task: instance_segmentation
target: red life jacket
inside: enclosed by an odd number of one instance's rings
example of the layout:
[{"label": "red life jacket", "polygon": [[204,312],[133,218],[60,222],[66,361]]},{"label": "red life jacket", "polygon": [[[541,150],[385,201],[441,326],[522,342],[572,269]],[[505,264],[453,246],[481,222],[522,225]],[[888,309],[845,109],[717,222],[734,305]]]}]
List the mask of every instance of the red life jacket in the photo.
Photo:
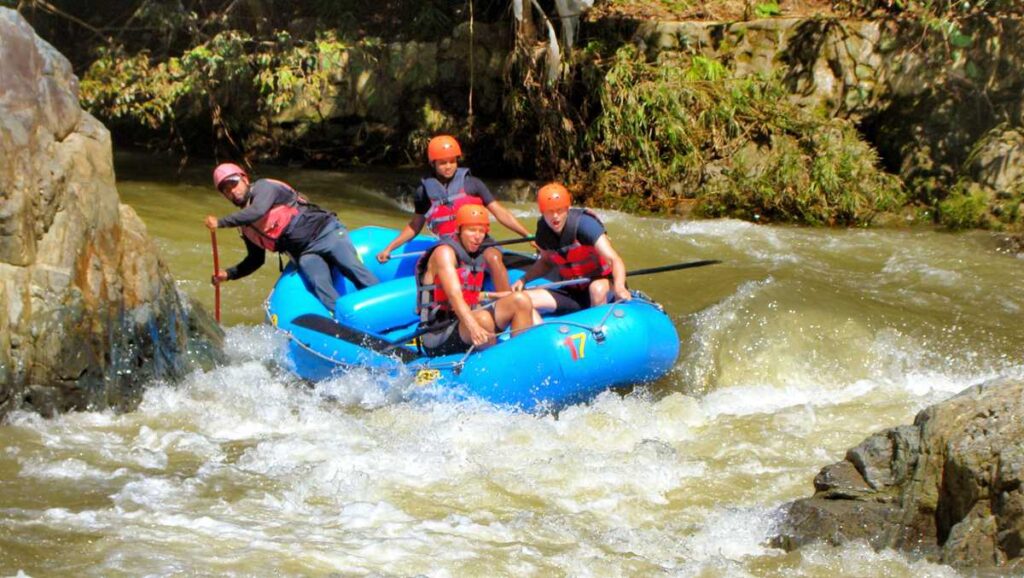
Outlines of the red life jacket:
[{"label": "red life jacket", "polygon": [[423,284],[423,278],[426,273],[429,260],[434,251],[442,245],[450,246],[455,252],[458,263],[456,270],[460,281],[460,286],[463,299],[470,307],[475,306],[479,301],[485,278],[486,264],[482,249],[475,258],[470,255],[456,238],[447,237],[441,240],[438,244],[431,248],[417,261],[416,268],[417,296],[417,313],[421,315],[421,320],[428,323],[432,321],[440,311],[453,312],[450,300],[436,276],[432,284]]},{"label": "red life jacket", "polygon": [[[599,254],[594,246],[584,245],[578,241],[577,235],[580,218],[585,214],[601,222],[598,216],[588,209],[576,208],[571,208],[568,213],[566,221],[562,231],[558,238],[558,247],[554,249],[548,249],[542,246],[542,252],[544,256],[557,266],[561,279],[566,280],[588,277],[594,279],[609,277],[612,273],[611,264]],[[538,229],[545,228],[548,235],[542,235],[552,237],[556,235],[543,218],[538,222]],[[541,238],[542,234],[538,231],[537,238]]]},{"label": "red life jacket", "polygon": [[292,200],[286,204],[275,205],[262,217],[254,223],[242,227],[243,235],[250,241],[268,251],[276,251],[278,240],[293,218],[300,213],[301,207],[308,204],[305,198],[286,183],[272,179],[265,179],[271,182],[287,187],[293,195]]},{"label": "red life jacket", "polygon": [[483,201],[479,197],[465,193],[465,180],[469,173],[469,168],[459,168],[449,183],[445,186],[435,177],[423,178],[421,182],[432,204],[431,208],[425,213],[426,224],[434,234],[440,238],[456,236],[457,228],[455,224],[455,216],[460,207],[467,204],[483,205]]}]

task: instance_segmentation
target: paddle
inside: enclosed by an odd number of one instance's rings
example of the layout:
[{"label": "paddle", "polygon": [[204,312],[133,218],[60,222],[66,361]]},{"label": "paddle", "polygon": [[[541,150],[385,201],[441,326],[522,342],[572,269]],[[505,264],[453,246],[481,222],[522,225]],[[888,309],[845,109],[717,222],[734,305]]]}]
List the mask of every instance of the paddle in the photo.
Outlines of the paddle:
[{"label": "paddle", "polygon": [[[408,335],[394,341],[384,352],[388,352],[401,345],[426,334],[435,332],[446,328],[458,322],[459,318],[453,317],[444,321],[421,327],[414,332]],[[472,308],[473,311],[485,309],[493,306],[496,302],[496,300]]]},{"label": "paddle", "polygon": [[[394,341],[390,341],[354,328],[342,325],[335,320],[325,316],[312,313],[308,313],[291,320],[294,325],[308,329],[362,346],[382,354],[396,353],[401,361],[408,362],[419,358],[419,354],[401,347],[404,343],[428,333],[436,332],[458,322],[458,317],[422,327],[410,334]],[[705,266],[720,263],[720,260],[702,260],[628,271],[626,276],[637,276]],[[589,277],[548,283],[528,288],[529,289],[541,289],[590,282]],[[491,307],[496,301],[492,301],[482,307]]]},{"label": "paddle", "polygon": [[[216,231],[211,229],[210,231],[211,239],[214,273],[215,277],[219,272],[219,261],[218,248],[216,236]],[[215,283],[215,319],[219,324],[221,320],[221,290],[220,283]]]},{"label": "paddle", "polygon": [[[291,321],[294,325],[352,343],[380,353],[388,354],[402,343],[394,343],[382,338],[351,327],[343,325],[331,318],[313,313],[308,313],[299,316]],[[404,349],[398,349],[396,353],[401,361],[408,362],[418,359],[419,355],[415,352]]]},{"label": "paddle", "polygon": [[721,263],[721,260],[701,260],[648,268],[635,270],[626,272],[626,276],[638,276],[699,267]]},{"label": "paddle", "polygon": [[[706,266],[721,263],[721,260],[701,260],[641,269],[628,271],[624,274],[628,277],[632,277],[686,269]],[[524,290],[543,289],[547,289],[578,284],[589,283],[593,280],[587,277],[547,283],[530,287],[525,287]]]},{"label": "paddle", "polygon": [[[485,248],[495,246],[499,246],[530,242],[536,239],[534,236],[528,236],[526,237],[516,238],[490,242],[481,243],[481,248]],[[426,253],[425,249],[424,251],[420,251],[401,253],[396,255],[392,255],[389,259],[397,259],[409,257],[417,257]]]},{"label": "paddle", "polygon": [[[721,263],[721,260],[701,260],[630,271],[626,271],[626,276],[638,276],[699,267]],[[420,328],[416,331],[392,343],[384,352],[390,351],[400,345],[423,335],[444,329],[457,322],[458,318],[454,317],[447,320]],[[591,282],[590,278],[575,279],[552,282],[525,288],[525,290],[540,289],[549,289]],[[478,306],[474,310],[491,306],[497,301],[492,301],[482,307]],[[504,292],[501,297],[511,293]],[[489,294],[496,295],[495,291]]]}]

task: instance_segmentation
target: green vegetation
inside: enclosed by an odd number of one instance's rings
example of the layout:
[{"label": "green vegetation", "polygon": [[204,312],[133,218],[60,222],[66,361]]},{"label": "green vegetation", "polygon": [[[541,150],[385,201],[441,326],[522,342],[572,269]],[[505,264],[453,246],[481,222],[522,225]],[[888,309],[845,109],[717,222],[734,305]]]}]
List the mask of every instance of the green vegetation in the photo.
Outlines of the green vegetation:
[{"label": "green vegetation", "polygon": [[[832,117],[850,112],[802,108],[793,103],[794,65],[779,61],[755,69],[778,71],[754,76],[737,46],[749,40],[741,28],[713,51],[692,47],[652,50],[650,58],[611,25],[590,27],[586,47],[562,52],[563,71],[554,82],[547,76],[544,26],[510,44],[503,82],[481,81],[479,59],[475,86],[466,63],[465,36],[453,36],[453,28],[467,21],[471,5],[477,22],[509,17],[507,0],[453,4],[445,0],[387,0],[373,5],[353,0],[315,0],[286,4],[267,1],[115,0],[93,7],[70,0],[53,0],[34,13],[33,23],[66,54],[91,56],[79,65],[83,105],[109,125],[119,142],[142,142],[192,155],[242,157],[321,164],[418,161],[424,139],[442,130],[466,139],[475,169],[566,181],[586,203],[631,211],[729,216],[762,221],[834,225],[867,225],[879,214],[912,207],[950,228],[1020,226],[1024,191],[996,191],[978,185],[968,173],[970,149],[996,122],[1018,123],[1019,85],[1000,55],[1021,36],[1004,32],[1020,21],[991,18],[1024,13],[1024,2],[1005,0],[861,0],[833,3],[833,12],[895,19],[921,63],[907,75],[914,88],[899,99],[877,104],[868,84],[855,86],[840,108],[859,98],[861,126],[905,180],[879,169],[879,156],[850,122]],[[821,5],[767,0],[607,0],[588,13],[637,20],[675,16],[735,20],[821,13]],[[830,17],[807,20],[800,33],[809,58],[816,58],[816,39],[843,23]],[[469,115],[464,93],[473,87],[491,100]],[[411,56],[425,46],[446,54],[421,63]],[[493,65],[503,49],[496,43],[476,53]],[[392,77],[400,73],[419,80],[414,95]],[[907,49],[889,37],[884,52]],[[61,36],[71,19],[79,33]],[[432,72],[447,69],[444,83]],[[553,16],[552,0],[540,4]]]},{"label": "green vegetation", "polygon": [[[279,133],[280,124],[293,121],[280,115],[301,111],[304,118],[322,118],[328,107],[345,106],[327,73],[344,68],[338,61],[349,47],[376,48],[382,35],[397,41],[430,41],[451,36],[453,26],[465,20],[468,4],[453,8],[448,0],[383,0],[377,4],[356,0],[309,0],[287,3],[264,0],[112,0],[100,3],[59,0],[45,2],[0,0],[25,14],[37,32],[70,58],[82,81],[82,103],[111,127],[117,139],[190,154],[214,155],[227,149],[229,155],[284,160],[288,150],[295,156],[327,162],[336,150],[326,139],[327,131],[317,132],[316,137],[297,144]],[[479,21],[498,18],[508,6],[503,0],[476,1],[475,18]],[[305,146],[324,146],[323,150],[309,150]]]},{"label": "green vegetation", "polygon": [[988,220],[988,196],[981,191],[958,186],[949,197],[939,204],[939,219],[942,224],[949,229],[956,230],[979,227],[990,227],[991,225]]},{"label": "green vegetation", "polygon": [[347,45],[329,34],[320,35],[312,42],[297,41],[285,32],[278,32],[272,43],[258,41],[244,32],[231,30],[216,34],[213,38],[164,61],[154,63],[146,50],[130,55],[119,49],[102,48],[82,79],[81,98],[87,108],[107,119],[137,122],[151,129],[170,129],[184,151],[190,150],[179,127],[182,120],[188,122],[208,117],[216,134],[231,142],[254,133],[254,129],[267,126],[274,115],[281,113],[286,107],[306,105],[316,108],[324,103],[331,86],[326,73]]},{"label": "green vegetation", "polygon": [[781,83],[773,78],[735,78],[722,63],[705,57],[663,52],[656,63],[648,63],[631,45],[619,49],[596,91],[601,110],[585,139],[590,164],[575,167],[595,203],[624,209],[661,212],[694,209],[708,216],[734,216],[751,219],[819,224],[867,224],[878,212],[896,209],[906,200],[898,180],[877,168],[877,155],[848,123],[819,116],[791,104]]},{"label": "green vegetation", "polygon": [[832,5],[835,9],[858,15],[868,15],[879,12],[894,14],[904,14],[920,16],[930,15],[939,17],[959,18],[977,14],[1008,13],[1019,13],[1024,11],[1024,7],[1019,0],[834,0]]},{"label": "green vegetation", "polygon": [[767,18],[781,15],[782,13],[781,9],[777,2],[771,1],[757,4],[754,8],[754,13],[757,18]]}]

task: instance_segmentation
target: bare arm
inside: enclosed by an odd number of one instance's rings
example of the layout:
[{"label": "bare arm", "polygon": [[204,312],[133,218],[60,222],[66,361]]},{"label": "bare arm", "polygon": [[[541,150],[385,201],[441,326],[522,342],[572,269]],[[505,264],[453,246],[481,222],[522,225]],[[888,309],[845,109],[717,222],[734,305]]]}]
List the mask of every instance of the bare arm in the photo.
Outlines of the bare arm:
[{"label": "bare arm", "polygon": [[454,251],[450,247],[442,246],[431,255],[428,265],[434,272],[435,278],[434,282],[440,284],[446,294],[455,314],[471,336],[474,345],[480,345],[490,340],[491,335],[476,320],[470,307],[462,296],[461,284],[456,269],[457,263]]},{"label": "bare arm", "polygon": [[425,223],[425,216],[416,214],[402,230],[399,235],[386,246],[376,257],[379,262],[384,263],[390,259],[390,254],[394,249],[415,237],[422,229]]},{"label": "bare arm", "polygon": [[604,258],[611,263],[612,269],[612,290],[618,299],[629,300],[631,296],[625,285],[626,275],[624,262],[612,246],[607,234],[602,234],[594,246],[600,256]]},{"label": "bare arm", "polygon": [[527,283],[537,278],[542,277],[548,273],[553,265],[543,252],[538,259],[528,268],[522,277],[513,284],[512,291],[518,291],[523,289]]},{"label": "bare arm", "polygon": [[506,209],[496,200],[490,203],[486,207],[500,223],[510,230],[524,237],[530,236],[528,230]]}]

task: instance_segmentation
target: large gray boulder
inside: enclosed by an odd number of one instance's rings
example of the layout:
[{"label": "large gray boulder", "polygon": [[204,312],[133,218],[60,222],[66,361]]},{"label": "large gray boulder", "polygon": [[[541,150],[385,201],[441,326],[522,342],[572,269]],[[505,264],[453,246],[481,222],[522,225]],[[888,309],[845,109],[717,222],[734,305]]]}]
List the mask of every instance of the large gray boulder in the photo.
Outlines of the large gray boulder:
[{"label": "large gray boulder", "polygon": [[975,181],[994,193],[995,197],[1011,199],[1024,199],[1024,128],[1001,124],[988,132],[976,145],[967,163],[968,173]]},{"label": "large gray boulder", "polygon": [[951,399],[921,411],[912,426],[902,426],[877,433],[847,452],[845,460],[824,468],[814,480],[816,494],[787,505],[774,544],[790,550],[818,540],[835,545],[863,539],[877,549],[899,549],[947,564],[978,567],[1011,566],[1024,569],[1024,380],[998,380],[970,388]]},{"label": "large gray boulder", "polygon": [[173,378],[192,368],[194,362],[218,359],[223,334],[204,311],[179,294],[141,220],[131,208],[120,203],[115,185],[110,135],[100,123],[78,106],[78,83],[67,60],[37,36],[26,21],[14,10],[0,8],[0,328],[0,415],[26,405],[44,413],[73,409],[129,407],[139,396],[141,384],[154,378]]}]

